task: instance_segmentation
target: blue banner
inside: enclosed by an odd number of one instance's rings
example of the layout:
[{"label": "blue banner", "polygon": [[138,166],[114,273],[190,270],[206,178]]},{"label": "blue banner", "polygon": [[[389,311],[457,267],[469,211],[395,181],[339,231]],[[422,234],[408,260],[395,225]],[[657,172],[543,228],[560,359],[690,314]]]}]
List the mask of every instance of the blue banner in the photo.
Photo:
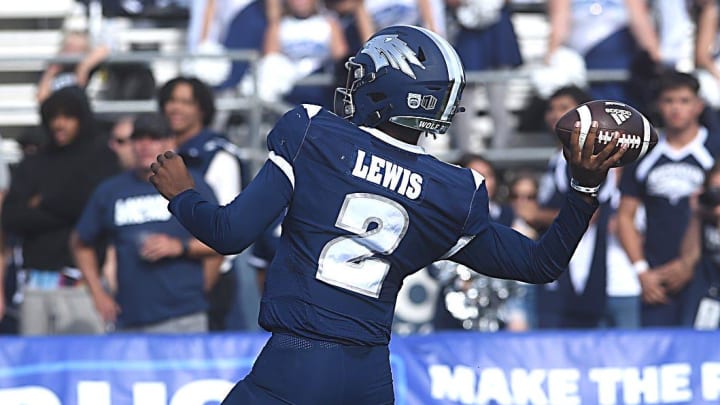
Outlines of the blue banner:
[{"label": "blue banner", "polygon": [[[525,404],[529,405],[632,404],[719,404],[720,398],[720,332],[702,332],[686,330],[644,330],[632,332],[613,331],[511,334],[450,333],[392,338],[391,353],[397,404]],[[184,336],[118,335],[93,337],[0,338],[0,405],[209,405],[218,403],[237,381],[247,374],[268,336],[264,334],[228,334]]]}]

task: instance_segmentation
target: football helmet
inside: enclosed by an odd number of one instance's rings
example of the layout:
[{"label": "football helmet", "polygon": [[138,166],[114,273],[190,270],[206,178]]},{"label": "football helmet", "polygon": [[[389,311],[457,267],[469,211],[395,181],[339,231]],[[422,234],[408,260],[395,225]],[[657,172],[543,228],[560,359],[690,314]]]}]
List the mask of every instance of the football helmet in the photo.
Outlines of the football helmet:
[{"label": "football helmet", "polygon": [[345,65],[348,70],[347,87],[336,89],[334,112],[358,125],[373,127],[388,122],[418,130],[438,134],[445,133],[459,108],[459,103],[465,83],[464,69],[456,52],[446,40],[429,30],[413,26],[399,25],[385,28],[373,35],[356,55],[349,58]]}]

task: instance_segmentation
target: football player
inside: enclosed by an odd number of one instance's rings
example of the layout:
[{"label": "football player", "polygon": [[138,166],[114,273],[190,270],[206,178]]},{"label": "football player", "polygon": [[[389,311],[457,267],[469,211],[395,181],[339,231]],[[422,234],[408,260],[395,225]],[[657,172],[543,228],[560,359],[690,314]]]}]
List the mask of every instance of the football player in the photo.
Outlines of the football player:
[{"label": "football player", "polygon": [[626,151],[605,148],[598,155],[591,155],[596,129],[591,130],[582,151],[578,145],[579,128],[574,133],[569,158],[577,190],[569,192],[558,218],[542,240],[535,242],[506,227],[489,221],[487,189],[480,173],[445,163],[427,154],[417,144],[420,135],[446,133],[457,110],[465,82],[463,68],[455,51],[444,39],[428,30],[411,26],[392,26],[377,32],[348,63],[348,86],[337,90],[336,114],[311,105],[303,105],[283,115],[268,136],[269,159],[247,189],[230,204],[222,207],[205,201],[194,189],[181,158],[167,151],[152,165],[154,186],[170,200],[169,209],[195,236],[223,254],[242,252],[287,207],[279,248],[268,270],[259,319],[260,326],[273,333],[248,375],[232,389],[223,404],[274,403],[317,404],[390,404],[394,398],[388,348],[395,298],[406,276],[444,257],[492,276],[538,283],[553,281],[564,270],[598,203],[594,195],[609,169]]}]

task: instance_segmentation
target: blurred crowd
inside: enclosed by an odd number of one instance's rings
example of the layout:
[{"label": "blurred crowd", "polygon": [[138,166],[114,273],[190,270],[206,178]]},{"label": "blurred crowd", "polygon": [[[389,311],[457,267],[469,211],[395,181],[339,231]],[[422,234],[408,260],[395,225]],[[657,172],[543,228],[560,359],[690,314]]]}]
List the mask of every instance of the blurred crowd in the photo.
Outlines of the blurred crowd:
[{"label": "blurred crowd", "polygon": [[[102,33],[93,37],[84,25],[66,28],[61,54],[79,56],[76,63],[48,64],[36,88],[41,127],[27,129],[17,140],[24,152],[20,163],[1,167],[3,264],[0,268],[0,332],[26,335],[128,332],[189,333],[257,328],[243,305],[257,305],[266,269],[282,231],[282,217],[242,256],[221,256],[188,233],[167,211],[166,202],[147,181],[151,161],[164,150],[175,149],[192,170],[199,190],[211,201],[229,204],[253,176],[252,166],[227,134],[228,117],[218,114],[214,100],[222,95],[258,95],[264,102],[317,104],[333,109],[333,88],[346,82],[344,63],[377,29],[394,24],[418,24],[450,38],[468,72],[503,72],[527,66],[514,27],[513,8],[522,2],[505,0],[140,0],[132,2],[101,1],[105,15]],[[594,98],[628,102],[646,115],[662,135],[658,146],[638,163],[612,170],[599,195],[601,206],[562,278],[548,285],[530,285],[485,277],[453,263],[439,262],[408,278],[398,303],[395,332],[406,333],[453,329],[485,331],[578,328],[719,327],[720,321],[720,167],[715,162],[720,150],[720,69],[714,55],[718,44],[718,3],[714,0],[548,0],[544,3],[550,28],[546,53],[531,74],[534,97],[518,115],[507,108],[508,82],[503,80],[469,81],[463,95],[464,113],[458,115],[449,135],[451,148],[460,158],[452,162],[483,174],[491,201],[490,218],[534,239],[541,238],[555,217],[571,180],[560,145],[545,169],[499,166],[485,152],[515,146],[519,130],[541,132],[552,140],[555,123],[568,111]],[[163,25],[168,12],[186,15],[187,52],[202,54],[251,49],[263,56],[254,63],[242,60],[187,63],[181,75],[159,84],[147,62],[112,62],[122,24]],[[156,99],[157,112],[100,116],[92,112],[90,97],[118,100]],[[607,69],[629,73],[625,80],[590,81],[587,73]],[[486,112],[492,119],[491,137],[482,134],[475,121]],[[333,83],[309,85],[302,80],[319,73],[327,73]],[[690,66],[681,43],[691,38]]]}]

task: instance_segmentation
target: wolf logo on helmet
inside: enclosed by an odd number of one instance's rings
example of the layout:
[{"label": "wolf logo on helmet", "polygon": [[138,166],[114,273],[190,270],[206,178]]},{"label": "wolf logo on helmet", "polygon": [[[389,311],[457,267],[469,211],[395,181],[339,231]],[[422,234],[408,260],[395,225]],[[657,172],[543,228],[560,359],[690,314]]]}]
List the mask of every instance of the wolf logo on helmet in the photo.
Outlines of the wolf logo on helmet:
[{"label": "wolf logo on helmet", "polygon": [[417,77],[411,68],[410,64],[420,67],[422,69],[426,68],[418,59],[416,53],[412,51],[404,41],[398,39],[398,35],[379,35],[370,39],[359,52],[369,55],[375,66],[376,72],[383,67],[389,64],[394,68],[401,71],[414,79]]},{"label": "wolf logo on helmet", "polygon": [[[336,89],[335,113],[361,126],[376,127],[388,122],[398,125],[435,134],[442,134],[447,131],[454,115],[459,109],[459,103],[465,83],[464,69],[457,54],[447,41],[431,31],[419,27],[399,25],[385,28],[374,35],[357,54],[347,61],[348,79],[346,87]],[[421,95],[421,104],[419,109],[415,95]]]}]

